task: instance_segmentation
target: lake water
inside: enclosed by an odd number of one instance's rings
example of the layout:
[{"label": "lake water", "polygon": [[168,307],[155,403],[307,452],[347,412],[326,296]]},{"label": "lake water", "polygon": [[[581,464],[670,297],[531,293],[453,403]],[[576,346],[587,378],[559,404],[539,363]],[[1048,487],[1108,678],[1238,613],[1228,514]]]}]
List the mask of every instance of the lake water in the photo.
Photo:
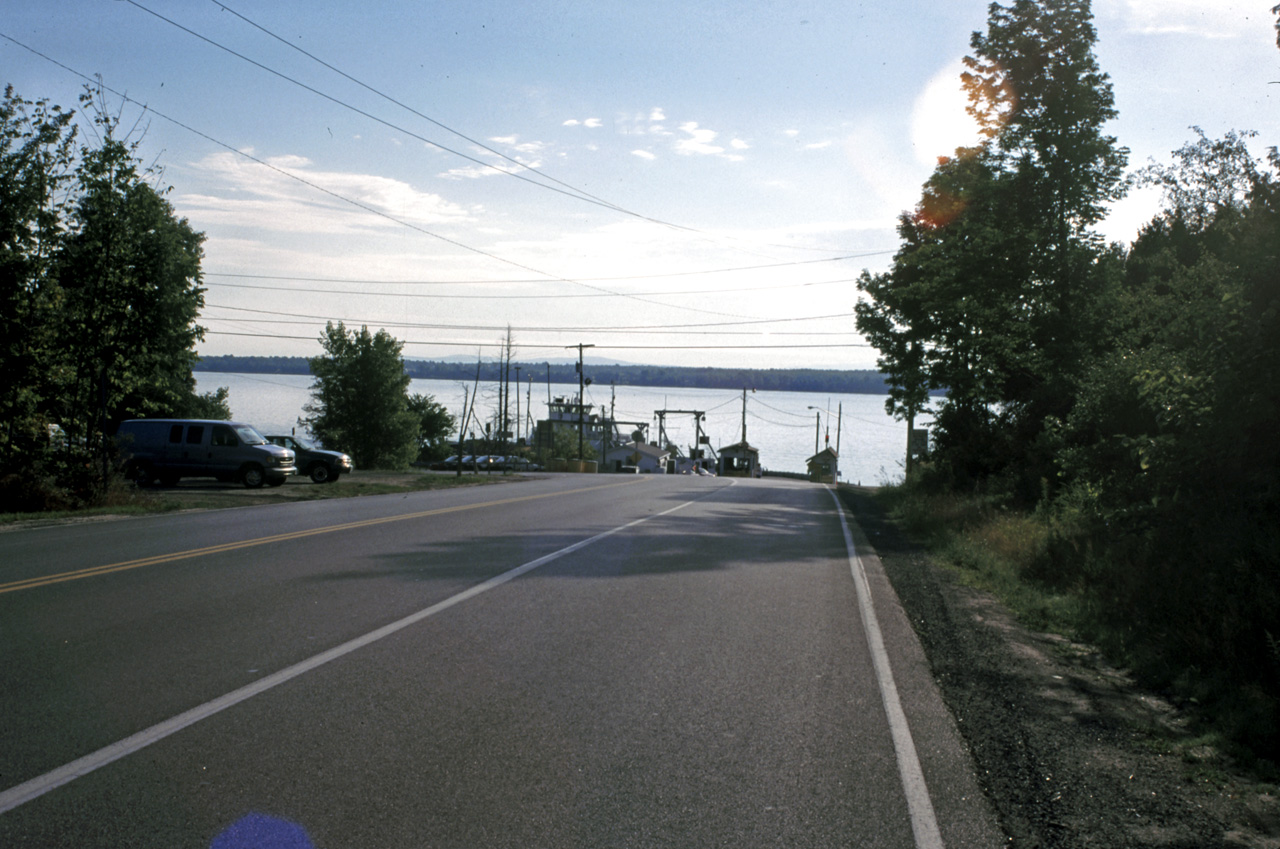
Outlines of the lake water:
[{"label": "lake water", "polygon": [[[747,442],[759,449],[761,466],[772,471],[805,472],[805,460],[814,454],[828,443],[835,449],[839,438],[841,480],[871,485],[902,480],[907,426],[886,415],[884,395],[834,395],[796,392],[748,391],[746,398]],[[741,391],[705,389],[619,386],[615,388],[588,386],[586,399],[599,413],[613,404],[618,422],[648,422],[650,438],[658,439],[656,410],[700,410],[706,413],[702,428],[716,450],[742,440],[743,396]],[[291,432],[310,397],[311,376],[195,372],[199,393],[227,386],[232,416],[265,432]],[[531,419],[546,418],[548,397],[575,397],[577,385],[524,383],[520,392],[520,434],[528,434]],[[459,381],[414,379],[409,392],[429,395],[459,417],[466,395],[473,387]],[[665,426],[668,437],[687,454],[695,439],[693,415],[667,413]],[[480,385],[477,412],[482,421],[491,418],[499,400],[496,384]],[[516,417],[514,388],[508,413]]]}]

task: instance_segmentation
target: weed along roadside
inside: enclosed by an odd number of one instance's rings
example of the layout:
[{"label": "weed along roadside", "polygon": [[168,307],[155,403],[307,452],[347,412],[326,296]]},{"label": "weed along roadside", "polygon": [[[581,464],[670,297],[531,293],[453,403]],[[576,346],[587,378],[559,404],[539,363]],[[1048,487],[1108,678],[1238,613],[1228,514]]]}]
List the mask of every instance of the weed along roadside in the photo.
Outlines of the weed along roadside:
[{"label": "weed along roadside", "polygon": [[1078,635],[1082,604],[1070,595],[1041,588],[1019,565],[1043,545],[1029,518],[1014,516],[951,496],[937,501],[903,487],[865,488],[841,485],[839,495],[865,531],[922,643],[933,675],[975,761],[976,772],[1014,846],[1183,846],[1270,849],[1280,846],[1280,797],[1275,766],[1243,751],[1195,705],[1141,685],[1130,671]]}]

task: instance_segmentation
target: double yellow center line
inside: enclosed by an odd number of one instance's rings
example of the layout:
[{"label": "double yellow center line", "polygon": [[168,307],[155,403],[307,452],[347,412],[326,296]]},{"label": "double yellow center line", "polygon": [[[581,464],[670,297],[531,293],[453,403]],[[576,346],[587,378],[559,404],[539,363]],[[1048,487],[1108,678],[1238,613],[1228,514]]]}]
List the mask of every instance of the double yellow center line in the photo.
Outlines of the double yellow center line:
[{"label": "double yellow center line", "polygon": [[613,483],[570,490],[517,497],[377,518],[279,534],[98,566],[0,584],[0,594],[29,589],[144,567],[320,535],[440,515],[583,493],[629,485],[646,480],[641,476],[622,483]]}]

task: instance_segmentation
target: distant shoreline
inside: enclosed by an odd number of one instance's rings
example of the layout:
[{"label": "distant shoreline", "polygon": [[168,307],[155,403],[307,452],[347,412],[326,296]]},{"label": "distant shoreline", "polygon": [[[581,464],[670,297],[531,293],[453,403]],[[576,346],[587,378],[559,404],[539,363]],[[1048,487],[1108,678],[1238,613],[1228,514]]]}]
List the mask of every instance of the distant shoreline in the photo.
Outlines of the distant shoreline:
[{"label": "distant shoreline", "polygon": [[[885,377],[876,370],[789,369],[756,369],[595,364],[586,363],[586,374],[596,386],[612,384],[636,386],[680,387],[714,389],[740,389],[885,395],[889,389]],[[209,373],[232,373],[310,375],[311,371],[307,357],[225,355],[202,357],[194,370]],[[414,379],[460,380],[471,382],[476,379],[477,364],[406,359],[406,372]],[[574,384],[579,381],[576,365],[541,362],[511,363],[510,378],[516,380],[518,366],[521,380]],[[492,361],[480,363],[480,381],[488,383],[496,382],[500,376],[500,363]]]}]

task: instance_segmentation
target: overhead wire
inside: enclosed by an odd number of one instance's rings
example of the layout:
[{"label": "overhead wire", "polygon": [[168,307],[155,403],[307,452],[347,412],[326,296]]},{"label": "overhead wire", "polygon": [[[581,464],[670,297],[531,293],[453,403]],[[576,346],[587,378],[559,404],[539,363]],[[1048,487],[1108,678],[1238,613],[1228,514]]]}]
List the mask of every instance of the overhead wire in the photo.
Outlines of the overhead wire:
[{"label": "overhead wire", "polygon": [[[368,205],[347,197],[258,158],[240,149],[235,148],[192,127],[131,98],[124,93],[116,91],[108,86],[99,77],[95,80],[56,60],[0,32],[0,36],[75,75],[98,84],[103,90],[108,91],[120,98],[125,102],[133,103],[167,121],[221,147],[306,186],[350,205],[426,235],[486,257],[541,276],[544,280],[559,281],[597,290],[596,298],[606,296],[627,298],[667,308],[687,309],[696,312],[738,318],[746,318],[729,313],[675,305],[647,300],[648,295],[643,295],[611,291],[602,287],[592,286],[584,281],[560,276],[514,261],[488,251],[474,247],[402,220]],[[867,256],[885,252],[878,251],[860,255],[853,255],[822,259],[742,267],[737,269],[719,269],[711,271],[688,271],[649,276],[673,277],[700,274],[751,270],[800,265],[819,262],[839,261],[857,256]],[[788,348],[805,347],[810,348],[833,347],[829,345],[754,345],[750,346],[674,346],[692,350],[710,350],[744,348]],[[319,290],[326,293],[337,294],[354,294],[365,296],[378,293],[358,292],[344,292],[332,290]],[[149,10],[132,0],[126,0],[136,7],[167,21],[168,19]],[[612,346],[633,349],[647,349],[664,348],[673,346]],[[842,281],[815,281],[800,285],[807,286],[849,281]],[[587,278],[605,280],[637,279],[637,276],[623,276],[615,278]],[[855,344],[848,346],[841,345],[837,347],[866,347],[866,344]],[[223,4],[216,4],[235,14],[239,15]],[[653,293],[659,295],[685,294],[687,293]],[[180,28],[186,30],[186,28],[175,22],[169,21]],[[196,33],[192,32],[193,36],[208,40]],[[223,49],[227,49],[213,42],[209,42]],[[261,335],[259,334],[234,334],[238,335]],[[219,285],[233,286],[236,284],[220,284]],[[760,288],[781,288],[779,287],[756,287]],[[475,343],[453,343],[470,345]],[[318,95],[328,97],[317,91]],[[431,344],[416,342],[412,344]],[[367,116],[377,121],[374,116]],[[242,57],[254,64],[252,60]],[[423,139],[428,143],[436,143]],[[614,207],[606,202],[607,206]],[[271,70],[263,66],[265,70]],[[210,331],[216,333],[220,331]],[[464,138],[468,138],[460,134]],[[617,207],[621,211],[625,211]]]},{"label": "overhead wire", "polygon": [[[692,330],[613,328],[605,327],[588,331],[594,334],[617,335],[648,335],[679,336],[689,335],[706,336],[743,336],[756,337],[763,335],[761,331],[700,329]],[[432,330],[478,330],[499,332],[506,329],[494,326],[432,324],[347,318],[341,320],[344,324],[377,325],[383,328],[406,328]],[[310,320],[288,319],[248,318],[202,314],[200,320],[226,322],[242,325],[262,324],[311,326],[317,321],[330,319],[319,318]],[[857,335],[850,331],[763,331],[768,336],[802,336],[806,337],[825,336],[844,337]],[[522,333],[544,333],[563,334],[584,332],[571,328],[511,328]]]},{"label": "overhead wire", "polygon": [[[640,331],[662,331],[687,328],[703,329],[715,327],[771,324],[848,318],[847,314],[837,313],[817,316],[786,317],[767,319],[751,319],[723,322],[690,324],[630,325],[620,328],[616,325],[553,328],[512,327],[508,324],[465,326],[438,324],[421,324],[423,328],[444,329],[474,329],[503,331],[509,328],[521,332],[547,329],[576,333],[601,332],[620,329]],[[301,314],[297,313],[213,304],[207,304],[209,307],[257,314],[328,320],[333,320],[327,316]],[[361,324],[374,324],[380,322],[351,319]],[[419,326],[406,324],[401,326]]]},{"label": "overhead wire", "polygon": [[[865,343],[782,344],[722,345],[649,345],[601,343],[594,348],[605,350],[708,350],[713,351],[770,349],[774,350],[795,349],[819,349],[867,347]],[[396,340],[405,345],[461,347],[500,348],[505,344],[499,340],[491,343],[481,342],[421,341],[417,340]],[[266,334],[210,330],[206,329],[206,335],[236,336],[269,339],[314,341],[315,337],[278,334]],[[546,344],[521,346],[533,350],[562,350],[564,346]]]},{"label": "overhead wire", "polygon": [[[375,122],[423,142],[431,146],[479,165],[537,186],[607,208],[623,211],[612,204],[581,193],[577,190],[570,191],[533,180],[521,173],[510,171],[449,147],[366,111],[255,60],[133,0],[123,0],[128,4],[202,41],[289,83]],[[512,159],[525,170],[535,170],[526,164]]]},{"label": "overhead wire", "polygon": [[[582,199],[596,202],[620,213],[669,228],[697,234],[710,238],[722,239],[731,237],[715,236],[700,229],[667,221],[628,209],[557,178],[541,169],[536,169],[428,115],[349,74],[236,11],[219,0],[209,0],[215,5],[275,40],[355,84],[422,119],[482,149],[524,169],[534,170],[539,176],[565,188]],[[765,243],[772,247],[796,250],[826,250],[818,248],[811,248]],[[145,11],[151,12],[134,0],[127,0],[133,5]],[[493,166],[470,157],[464,157],[489,168]],[[503,169],[495,169],[510,175],[515,175]],[[449,150],[438,145],[442,150]]]},{"label": "overhead wire", "polygon": [[[468,251],[546,278],[548,282],[555,281],[568,283],[609,295],[628,299],[668,309],[677,309],[717,316],[743,317],[735,314],[683,305],[675,305],[614,291],[541,270],[431,231],[326,188],[206,134],[106,85],[100,78],[92,78],[60,62],[0,31],[0,37],[9,41],[120,98],[124,102],[132,103],[169,122],[233,153],[329,196],[397,224]],[[366,292],[332,292],[336,294],[371,294]],[[240,288],[255,288],[247,285]]]},{"label": "overhead wire", "polygon": [[316,294],[358,295],[371,297],[422,298],[460,300],[552,300],[632,296],[639,298],[667,296],[674,297],[708,294],[724,294],[729,291],[736,295],[772,290],[802,288],[819,285],[833,285],[852,282],[856,277],[826,281],[813,281],[801,284],[779,284],[751,287],[737,287],[732,290],[718,289],[684,289],[677,292],[642,292],[625,294],[608,291],[585,293],[515,293],[508,292],[484,294],[463,293],[415,292],[386,292],[321,288],[209,282],[208,285],[221,288]]},{"label": "overhead wire", "polygon": [[[614,282],[629,280],[646,280],[712,274],[720,274],[794,267],[819,263],[835,262],[894,253],[890,250],[878,250],[827,258],[725,268],[597,277],[575,277],[575,281]],[[235,278],[364,284],[410,285],[446,285],[536,283],[546,281],[543,279],[509,279],[499,278],[484,280],[396,280],[357,278],[322,278],[292,275],[275,275],[204,271],[205,275]],[[855,278],[846,278],[830,282],[849,282]],[[799,285],[817,285],[811,283]]]}]

